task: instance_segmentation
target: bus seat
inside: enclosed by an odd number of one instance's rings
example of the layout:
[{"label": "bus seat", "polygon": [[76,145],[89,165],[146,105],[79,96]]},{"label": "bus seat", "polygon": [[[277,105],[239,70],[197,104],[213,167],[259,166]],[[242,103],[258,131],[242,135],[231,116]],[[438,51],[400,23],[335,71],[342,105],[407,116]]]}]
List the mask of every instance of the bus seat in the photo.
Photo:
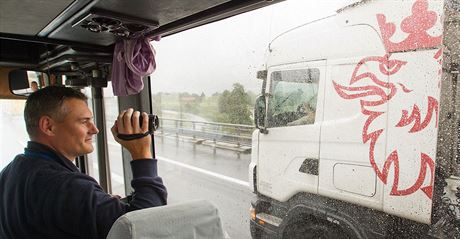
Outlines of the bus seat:
[{"label": "bus seat", "polygon": [[114,224],[108,234],[107,239],[145,239],[149,238],[162,239],[225,239],[221,220],[217,208],[210,202],[203,200],[197,200],[188,202],[144,209],[130,212],[120,217]]}]

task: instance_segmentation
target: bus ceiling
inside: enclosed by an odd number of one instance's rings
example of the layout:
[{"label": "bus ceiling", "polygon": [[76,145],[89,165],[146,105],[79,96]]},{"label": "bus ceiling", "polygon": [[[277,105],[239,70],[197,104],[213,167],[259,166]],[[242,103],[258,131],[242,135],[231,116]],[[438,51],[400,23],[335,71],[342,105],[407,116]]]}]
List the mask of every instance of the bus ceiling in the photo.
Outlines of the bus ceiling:
[{"label": "bus ceiling", "polygon": [[78,1],[66,0],[44,0],[40,1],[24,0],[2,0],[0,11],[1,20],[0,29],[1,39],[15,39],[29,41],[45,42],[51,44],[73,45],[77,44],[91,46],[111,46],[119,36],[124,36],[130,33],[138,32],[147,36],[165,36],[245,12],[269,5],[281,0],[205,0],[183,1],[158,0],[154,1],[146,0],[129,1],[119,0],[106,0],[102,1],[82,0]]},{"label": "bus ceiling", "polygon": [[76,62],[81,65],[111,64],[113,45],[117,39],[143,35],[149,37],[166,36],[199,26],[282,1],[283,0],[205,0],[183,1],[158,0],[154,1],[146,0],[127,1],[123,0],[43,0],[39,1],[27,0],[2,0],[0,10],[0,66],[25,68],[45,71],[54,70],[62,72],[71,70],[71,63]]}]

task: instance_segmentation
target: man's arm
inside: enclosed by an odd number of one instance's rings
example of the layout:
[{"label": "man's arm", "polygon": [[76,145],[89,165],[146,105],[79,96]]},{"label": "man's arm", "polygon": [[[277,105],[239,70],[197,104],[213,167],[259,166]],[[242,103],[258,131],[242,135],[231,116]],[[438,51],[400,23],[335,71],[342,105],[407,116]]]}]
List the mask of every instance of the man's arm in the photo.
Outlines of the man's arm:
[{"label": "man's arm", "polygon": [[64,230],[77,234],[81,234],[82,238],[94,238],[105,239],[114,222],[122,215],[128,212],[140,209],[164,205],[166,204],[167,192],[161,178],[156,175],[156,159],[147,159],[132,161],[131,166],[133,170],[133,179],[131,183],[134,189],[134,192],[129,203],[122,202],[119,198],[106,193],[95,180],[88,176],[83,174],[75,174],[70,177],[67,174],[61,181],[60,188],[50,195],[55,195],[59,192],[65,191],[66,195],[61,195],[59,206],[54,203],[53,200],[49,200],[49,205],[46,210],[56,212],[57,217],[53,219],[66,227]]},{"label": "man's arm", "polygon": [[127,212],[145,208],[166,205],[167,201],[167,190],[157,172],[157,160],[152,158],[151,149],[152,140],[150,135],[134,140],[122,140],[117,137],[118,134],[142,134],[148,131],[148,117],[146,113],[143,113],[143,121],[140,127],[139,120],[140,112],[129,109],[120,113],[111,130],[115,140],[128,150],[132,157],[131,166],[133,177],[131,184],[134,190],[127,203],[109,195],[99,190],[95,190],[96,197],[98,202],[96,217],[97,230],[100,238],[104,238],[117,218]]},{"label": "man's arm", "polygon": [[[151,148],[152,140],[150,134],[141,138],[133,140],[123,140],[117,137],[120,134],[128,135],[137,134],[145,134],[149,130],[148,119],[148,115],[144,112],[142,113],[142,124],[140,125],[139,118],[141,114],[139,111],[134,111],[131,107],[129,109],[122,111],[111,129],[114,139],[129,151],[133,160],[131,164],[133,175],[133,179],[131,184],[135,191],[129,201],[129,211],[138,209],[166,204],[166,199],[167,193],[161,179],[157,174],[157,159],[152,159]],[[159,193],[158,197],[150,197],[150,195]]]},{"label": "man's arm", "polygon": [[157,159],[138,159],[131,162],[131,166],[133,174],[133,179],[131,182],[131,186],[135,189],[128,203],[127,211],[131,211],[149,207],[159,206],[167,204],[167,192],[166,188],[163,184],[162,180],[157,174]]}]

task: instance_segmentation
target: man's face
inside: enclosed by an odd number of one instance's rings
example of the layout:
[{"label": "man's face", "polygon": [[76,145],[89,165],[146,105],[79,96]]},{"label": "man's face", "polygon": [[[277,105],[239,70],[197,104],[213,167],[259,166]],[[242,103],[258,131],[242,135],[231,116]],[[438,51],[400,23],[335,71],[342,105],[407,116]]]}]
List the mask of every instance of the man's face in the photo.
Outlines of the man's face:
[{"label": "man's face", "polygon": [[60,120],[55,120],[54,131],[53,144],[56,150],[61,153],[69,159],[73,160],[79,155],[91,153],[93,149],[92,141],[93,135],[97,134],[98,130],[94,124],[92,114],[85,101],[77,99],[69,99],[64,101],[63,106],[65,114]]},{"label": "man's face", "polygon": [[31,84],[31,88],[33,92],[37,91],[38,89],[38,84],[36,82],[32,82]]}]

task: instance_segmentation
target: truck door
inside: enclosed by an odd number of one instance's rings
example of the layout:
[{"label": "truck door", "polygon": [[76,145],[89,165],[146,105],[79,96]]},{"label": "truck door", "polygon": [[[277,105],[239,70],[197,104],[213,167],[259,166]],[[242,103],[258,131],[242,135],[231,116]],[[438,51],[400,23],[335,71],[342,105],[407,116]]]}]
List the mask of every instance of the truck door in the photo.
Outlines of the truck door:
[{"label": "truck door", "polygon": [[260,134],[259,141],[258,184],[258,192],[280,201],[285,201],[298,192],[306,192],[317,193],[318,175],[320,127],[322,118],[322,102],[325,77],[326,61],[313,61],[315,62],[298,63],[268,68],[267,109],[266,125],[268,130],[267,134]]}]

